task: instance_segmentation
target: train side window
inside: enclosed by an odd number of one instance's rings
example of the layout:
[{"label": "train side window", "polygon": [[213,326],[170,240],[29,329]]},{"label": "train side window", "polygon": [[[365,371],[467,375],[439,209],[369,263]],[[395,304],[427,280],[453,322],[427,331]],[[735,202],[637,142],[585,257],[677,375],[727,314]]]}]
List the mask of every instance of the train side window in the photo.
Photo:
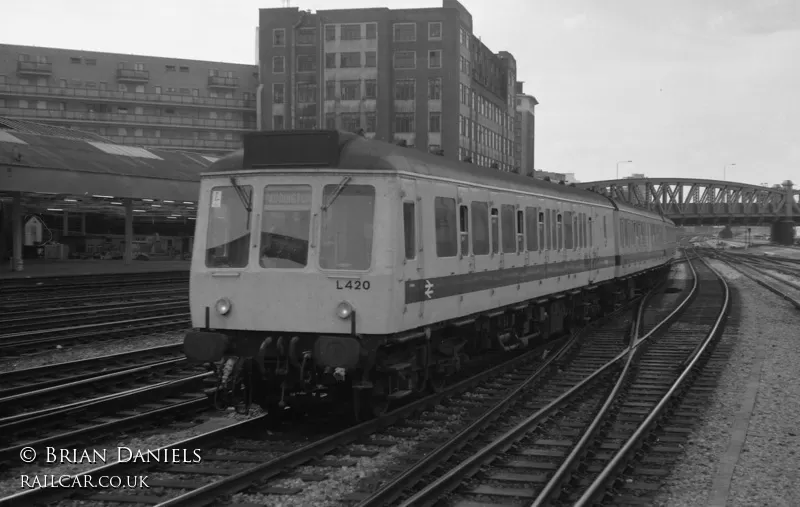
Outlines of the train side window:
[{"label": "train side window", "polygon": [[604,239],[606,240],[608,239],[607,230],[607,217],[605,216],[603,216],[603,231]]},{"label": "train side window", "polygon": [[581,222],[582,226],[581,227],[582,247],[586,247],[588,246],[587,241],[587,217],[586,213],[582,213],[581,216]]},{"label": "train side window", "polygon": [[403,202],[404,239],[405,245],[405,259],[410,260],[416,258],[416,249],[415,204],[414,202]]},{"label": "train side window", "polygon": [[502,251],[505,253],[516,253],[516,242],[515,207],[512,205],[507,205],[503,204],[501,208]]},{"label": "train side window", "polygon": [[434,202],[435,214],[436,244],[437,257],[455,257],[458,253],[458,231],[456,221],[456,204],[454,198],[436,197]]},{"label": "train side window", "polygon": [[537,209],[532,207],[525,207],[525,214],[526,236],[526,247],[529,252],[534,252],[538,251],[538,225],[537,227],[538,216]]},{"label": "train side window", "polygon": [[556,214],[556,249],[559,250],[563,249],[563,225],[562,214]]},{"label": "train side window", "polygon": [[575,248],[574,241],[574,231],[573,231],[575,222],[574,221],[573,212],[568,211],[564,213],[564,229],[565,245],[566,249],[571,250]]},{"label": "train side window", "polygon": [[588,219],[588,243],[587,245],[590,249],[593,245],[593,224],[592,219],[590,216]]},{"label": "train side window", "polygon": [[551,213],[551,209],[545,209],[545,218],[544,222],[545,230],[544,229],[545,237],[545,250],[552,250],[553,248],[552,234]]},{"label": "train side window", "polygon": [[491,237],[492,253],[494,254],[499,253],[499,214],[497,208],[491,208]]},{"label": "train side window", "polygon": [[469,238],[469,208],[465,205],[461,205],[459,208],[459,227],[461,254],[465,256],[469,255],[470,251]]},{"label": "train side window", "polygon": [[472,251],[474,255],[488,255],[490,251],[489,226],[488,217],[488,203],[475,201],[470,204],[472,217]]},{"label": "train side window", "polygon": [[522,210],[517,210],[517,251],[520,252],[524,251],[526,247],[525,242],[524,214]]},{"label": "train side window", "polygon": [[545,233],[544,235],[545,228],[544,223],[545,225],[545,216],[543,212],[538,212],[538,221],[537,226],[539,238],[539,251],[545,250]]}]

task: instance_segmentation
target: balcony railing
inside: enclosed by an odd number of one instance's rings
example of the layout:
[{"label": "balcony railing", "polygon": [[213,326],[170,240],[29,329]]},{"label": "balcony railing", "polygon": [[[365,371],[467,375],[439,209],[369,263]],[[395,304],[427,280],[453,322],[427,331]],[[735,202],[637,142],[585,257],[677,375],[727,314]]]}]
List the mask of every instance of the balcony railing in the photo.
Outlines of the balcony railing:
[{"label": "balcony railing", "polygon": [[254,111],[256,106],[255,99],[244,100],[236,99],[198,97],[183,95],[155,94],[111,91],[82,88],[71,88],[47,87],[0,84],[0,97],[8,96],[64,99],[69,98],[92,99],[93,101],[143,103],[207,107],[212,108],[227,108]]},{"label": "balcony railing", "polygon": [[48,63],[24,61],[17,61],[17,73],[24,75],[33,75],[48,76],[52,74],[52,63]]},{"label": "balcony railing", "polygon": [[40,109],[0,108],[0,116],[41,119],[46,121],[99,123],[148,127],[166,126],[194,128],[238,130],[246,131],[256,129],[256,123],[251,121],[211,119],[162,115],[146,115],[80,112]]},{"label": "balcony railing", "polygon": [[118,68],[116,73],[117,77],[117,81],[123,82],[144,83],[149,82],[149,71],[143,70],[136,70],[132,69]]},{"label": "balcony railing", "polygon": [[210,76],[208,78],[208,86],[214,88],[219,88],[234,89],[238,87],[238,78],[232,77]]}]

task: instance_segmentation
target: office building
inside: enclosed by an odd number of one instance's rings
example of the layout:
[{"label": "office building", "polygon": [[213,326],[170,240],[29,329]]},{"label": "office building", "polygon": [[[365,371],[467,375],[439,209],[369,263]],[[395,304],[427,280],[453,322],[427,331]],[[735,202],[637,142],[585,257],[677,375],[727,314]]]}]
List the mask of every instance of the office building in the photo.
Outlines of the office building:
[{"label": "office building", "polygon": [[122,144],[165,149],[178,149],[212,155],[224,154],[240,147],[242,133],[256,128],[256,92],[258,84],[257,66],[249,65],[26,46],[0,45],[0,116],[65,126],[95,133]]},{"label": "office building", "polygon": [[515,141],[516,159],[519,161],[521,174],[532,176],[534,175],[535,129],[535,107],[539,102],[532,96],[523,93],[523,82],[516,82],[516,108]]},{"label": "office building", "polygon": [[457,0],[443,0],[442,7],[417,9],[374,8],[341,10],[323,10],[312,13],[294,8],[269,8],[260,10],[258,45],[260,77],[258,123],[260,129],[287,129],[336,128],[347,131],[363,131],[366,136],[438,153],[453,160],[471,159],[473,163],[509,171],[519,166],[514,148],[516,62],[510,52],[493,53],[473,32],[471,14]]}]

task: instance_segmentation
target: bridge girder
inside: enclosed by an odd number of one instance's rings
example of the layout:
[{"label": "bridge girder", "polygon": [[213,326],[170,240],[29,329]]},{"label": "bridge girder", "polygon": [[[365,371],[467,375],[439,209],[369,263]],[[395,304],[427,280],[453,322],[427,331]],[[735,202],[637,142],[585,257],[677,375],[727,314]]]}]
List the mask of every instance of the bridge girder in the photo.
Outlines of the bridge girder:
[{"label": "bridge girder", "polygon": [[[672,178],[650,178],[600,181],[580,183],[576,186],[597,192],[629,205],[662,213],[679,225],[691,225],[708,224],[757,225],[777,222],[786,219],[787,191],[783,188],[772,188],[734,182],[703,179]],[[792,190],[792,219],[800,226],[800,190]]]}]

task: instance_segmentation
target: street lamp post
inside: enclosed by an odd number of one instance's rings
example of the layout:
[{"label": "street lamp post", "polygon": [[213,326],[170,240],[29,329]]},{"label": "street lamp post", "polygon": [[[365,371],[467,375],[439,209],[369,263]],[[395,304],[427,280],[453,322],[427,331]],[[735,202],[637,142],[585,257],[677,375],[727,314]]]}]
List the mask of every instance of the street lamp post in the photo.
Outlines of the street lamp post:
[{"label": "street lamp post", "polygon": [[632,163],[632,160],[629,160],[625,161],[618,161],[616,164],[616,178],[618,181],[619,177],[619,165],[622,163]]},{"label": "street lamp post", "polygon": [[727,180],[726,175],[727,167],[737,166],[735,165],[737,164],[733,163],[731,164],[726,164],[723,169],[723,180]]}]

